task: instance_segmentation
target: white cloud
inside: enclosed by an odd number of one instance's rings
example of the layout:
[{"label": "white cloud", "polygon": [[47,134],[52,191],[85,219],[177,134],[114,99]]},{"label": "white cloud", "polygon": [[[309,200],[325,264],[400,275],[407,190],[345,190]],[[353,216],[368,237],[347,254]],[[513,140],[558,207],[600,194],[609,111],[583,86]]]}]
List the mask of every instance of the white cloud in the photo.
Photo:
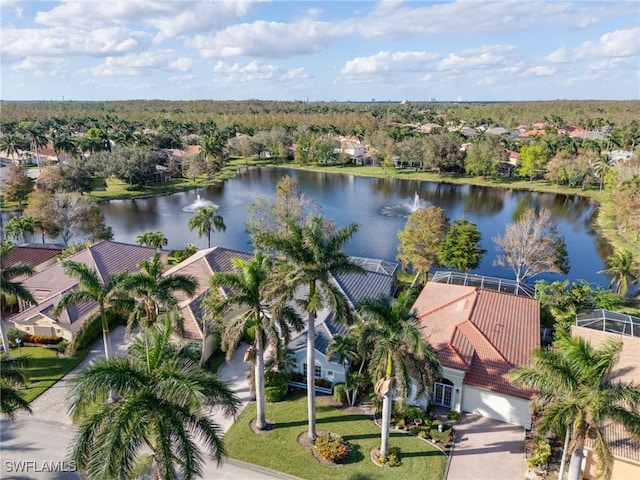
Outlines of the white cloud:
[{"label": "white cloud", "polygon": [[545,65],[536,65],[538,66],[533,66],[529,68],[523,72],[523,76],[549,76],[553,75],[556,71],[556,69],[552,67]]},{"label": "white cloud", "polygon": [[546,60],[552,63],[565,63],[569,61],[571,56],[569,50],[564,46],[549,54],[545,59]]},{"label": "white cloud", "polygon": [[577,56],[583,56],[600,55],[610,57],[620,57],[638,55],[640,52],[640,27],[622,30],[618,30],[604,34],[599,38],[599,43],[585,42],[577,51]]},{"label": "white cloud", "polygon": [[119,27],[95,29],[86,31],[73,28],[56,27],[48,29],[2,29],[1,36],[2,40],[0,50],[8,58],[18,58],[31,55],[36,56],[74,56],[79,55],[102,56],[120,54],[145,47],[148,43],[148,37],[146,33]]},{"label": "white cloud", "polygon": [[222,61],[218,61],[212,70],[217,82],[232,83],[239,83],[269,81],[283,81],[308,78],[303,68],[297,68],[288,71],[276,65],[262,63],[254,60],[246,64],[241,64],[240,62],[228,63]]},{"label": "white cloud", "polygon": [[170,50],[160,50],[158,51],[130,54],[117,57],[108,57],[100,64],[90,69],[95,76],[132,76],[152,73],[159,70],[168,71],[188,71],[193,63],[190,59],[184,57],[175,59],[175,53]]},{"label": "white cloud", "polygon": [[426,2],[407,2],[396,0],[380,1],[371,13],[359,23],[363,36],[372,37],[426,34],[469,34],[520,31],[530,28],[558,24],[567,24],[579,29],[588,27],[598,20],[625,15],[637,15],[637,6],[632,2],[610,2],[600,5],[589,2],[565,1],[541,2],[496,0],[488,1],[460,0],[446,3]]},{"label": "white cloud", "polygon": [[61,78],[66,76],[66,68],[70,62],[62,60],[46,57],[37,57],[27,56],[20,62],[12,66],[10,70],[17,71],[24,70],[35,77],[40,78],[54,77]]},{"label": "white cloud", "polygon": [[485,68],[512,63],[512,58],[515,51],[515,46],[490,45],[461,51],[456,53],[451,53],[439,62],[438,67],[439,71],[470,69]]},{"label": "white cloud", "polygon": [[221,58],[239,56],[248,56],[262,58],[288,58],[293,56],[319,52],[339,39],[349,33],[338,24],[334,24],[307,19],[303,19],[291,24],[276,22],[259,21],[252,23],[247,23],[231,26],[211,36],[197,35],[186,41],[185,45],[196,50],[202,58]]},{"label": "white cloud", "polygon": [[96,2],[92,0],[66,0],[48,11],[39,11],[35,18],[36,23],[51,26],[67,26],[71,18],[77,28],[97,28],[114,25],[124,25],[132,21],[158,29],[162,36],[169,37],[184,33],[208,31],[214,28],[219,28],[234,20],[244,16],[264,0],[241,0],[225,1],[211,0],[197,1],[175,0],[171,1],[161,0],[111,0],[107,2]]},{"label": "white cloud", "polygon": [[357,57],[346,62],[341,72],[342,75],[351,76],[397,72],[409,72],[424,71],[433,60],[438,58],[438,54],[422,51],[404,51],[398,52],[380,51],[374,55],[367,57]]}]

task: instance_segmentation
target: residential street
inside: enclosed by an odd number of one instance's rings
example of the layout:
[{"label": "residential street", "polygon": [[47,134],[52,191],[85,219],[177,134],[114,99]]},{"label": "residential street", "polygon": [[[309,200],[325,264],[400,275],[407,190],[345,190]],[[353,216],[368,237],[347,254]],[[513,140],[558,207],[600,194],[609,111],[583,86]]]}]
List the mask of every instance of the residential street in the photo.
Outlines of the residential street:
[{"label": "residential street", "polygon": [[[5,419],[0,420],[0,478],[20,480],[68,480],[81,478],[75,471],[74,465],[68,461],[68,452],[75,430],[68,414],[66,399],[71,373],[32,402],[33,415],[19,414],[13,423]],[[232,460],[226,460],[219,469],[214,461],[207,461],[204,470],[204,479],[241,480],[291,479],[295,478]],[[243,362],[244,349],[240,348],[230,364],[225,363],[219,371],[220,376],[228,382],[244,406],[249,402],[247,379],[248,363]],[[125,327],[120,327],[112,332],[112,344],[118,354],[124,354],[126,348]],[[102,340],[98,340],[79,368],[102,356]],[[232,425],[234,419],[228,419],[214,411],[213,416],[225,431]]]}]

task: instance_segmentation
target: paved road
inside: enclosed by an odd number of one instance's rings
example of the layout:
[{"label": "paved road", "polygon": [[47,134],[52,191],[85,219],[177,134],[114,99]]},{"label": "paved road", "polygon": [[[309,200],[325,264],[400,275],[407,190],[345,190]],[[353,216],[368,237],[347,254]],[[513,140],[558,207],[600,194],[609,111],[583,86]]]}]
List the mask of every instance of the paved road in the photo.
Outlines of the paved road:
[{"label": "paved road", "polygon": [[524,428],[476,415],[465,413],[456,428],[456,442],[448,473],[447,480],[520,480],[524,478],[525,470],[524,443]]},{"label": "paved road", "polygon": [[[75,430],[67,411],[67,396],[69,380],[75,373],[72,372],[32,402],[33,415],[20,414],[13,423],[5,419],[0,420],[0,478],[16,480],[76,480],[81,477],[74,472],[73,464],[65,461]],[[295,478],[255,466],[227,459],[220,468],[214,461],[206,461],[203,478],[226,480],[257,480],[290,479]],[[249,391],[247,383],[248,364],[242,361],[245,349],[239,349],[232,362],[224,364],[219,371],[220,377],[227,381],[244,406],[249,402]],[[124,328],[119,326],[112,334],[112,343],[117,354],[121,355],[125,354],[127,341]],[[86,366],[93,360],[102,356],[102,342],[98,340],[79,368]],[[214,412],[212,417],[226,430],[233,424],[233,419],[226,418],[220,412]]]}]

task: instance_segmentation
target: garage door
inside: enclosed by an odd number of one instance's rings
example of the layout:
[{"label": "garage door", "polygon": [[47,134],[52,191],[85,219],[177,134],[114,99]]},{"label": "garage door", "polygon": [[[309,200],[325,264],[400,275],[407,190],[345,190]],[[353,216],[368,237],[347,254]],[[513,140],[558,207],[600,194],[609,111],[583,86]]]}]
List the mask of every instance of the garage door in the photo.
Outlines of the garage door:
[{"label": "garage door", "polygon": [[504,422],[515,424],[523,427],[527,429],[531,429],[531,417],[528,407],[530,403],[526,400],[473,387],[465,386],[463,396],[462,410]]}]

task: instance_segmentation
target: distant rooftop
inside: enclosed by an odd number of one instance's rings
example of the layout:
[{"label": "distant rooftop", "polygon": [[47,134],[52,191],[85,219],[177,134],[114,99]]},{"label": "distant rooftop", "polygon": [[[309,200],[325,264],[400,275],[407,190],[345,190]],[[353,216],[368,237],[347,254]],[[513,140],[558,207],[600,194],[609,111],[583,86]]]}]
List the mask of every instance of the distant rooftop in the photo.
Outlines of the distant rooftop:
[{"label": "distant rooftop", "polygon": [[382,273],[388,275],[394,275],[397,271],[398,267],[398,263],[386,261],[384,260],[371,258],[352,256],[349,258],[355,263],[359,265],[366,270],[371,272]]},{"label": "distant rooftop", "polygon": [[620,334],[633,337],[640,337],[640,318],[625,314],[602,309],[597,309],[587,313],[578,315],[576,321],[576,325],[579,326],[601,331]]},{"label": "distant rooftop", "polygon": [[443,271],[439,271],[434,273],[434,275],[431,280],[433,282],[475,287],[499,292],[508,293],[526,297],[535,298],[535,287],[531,285],[520,283],[510,280],[493,277],[463,273]]}]

